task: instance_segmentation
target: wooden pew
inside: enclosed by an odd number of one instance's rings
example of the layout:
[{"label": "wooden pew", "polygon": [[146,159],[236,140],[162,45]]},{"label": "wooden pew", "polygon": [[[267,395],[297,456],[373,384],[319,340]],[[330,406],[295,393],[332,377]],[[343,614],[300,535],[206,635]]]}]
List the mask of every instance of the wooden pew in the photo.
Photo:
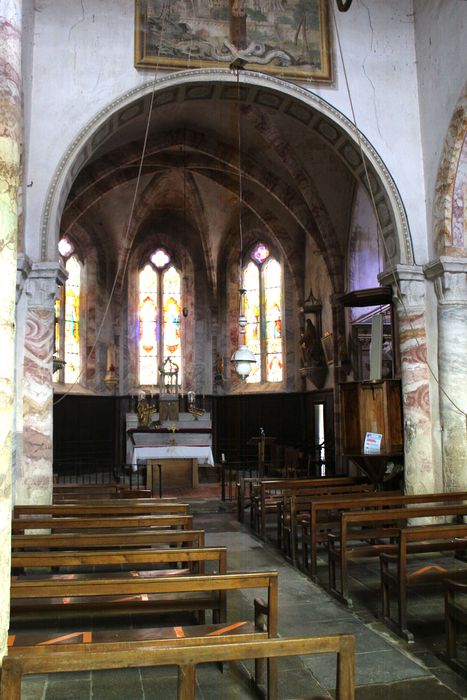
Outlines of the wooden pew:
[{"label": "wooden pew", "polygon": [[12,534],[18,534],[27,530],[60,530],[64,531],[97,530],[147,529],[152,528],[171,528],[192,529],[193,519],[192,515],[178,515],[165,514],[161,515],[126,516],[80,517],[38,517],[33,519],[17,518],[12,520]]},{"label": "wooden pew", "polygon": [[98,613],[100,618],[140,614],[144,615],[173,612],[195,612],[203,624],[205,611],[212,611],[213,623],[226,623],[226,591],[262,588],[268,591],[268,630],[273,637],[277,634],[277,572],[255,572],[218,575],[157,578],[136,578],[131,576],[115,578],[97,578],[30,580],[12,580],[10,592],[11,618],[13,624],[25,619],[73,618],[82,620],[86,616]]},{"label": "wooden pew", "polygon": [[266,532],[266,516],[267,512],[276,512],[284,490],[308,488],[319,488],[323,489],[334,486],[339,486],[355,484],[359,481],[350,477],[324,477],[326,478],[304,479],[265,479],[260,482],[257,488],[257,493],[252,497],[251,508],[251,523],[252,529],[258,532],[264,540]]},{"label": "wooden pew", "polygon": [[[95,577],[109,577],[110,573],[127,575],[130,568],[133,576],[198,574],[205,575],[205,562],[211,562],[217,567],[214,573],[223,574],[227,573],[227,550],[223,547],[206,547],[202,548],[108,550],[92,551],[80,550],[61,552],[53,551],[43,552],[12,552],[11,567],[14,576],[24,575],[28,578],[39,575],[43,578],[50,575],[50,570],[59,572],[52,574],[56,580],[60,575],[59,569],[66,568],[66,578],[72,572],[77,578],[90,575],[88,571],[84,572],[83,569],[92,569],[99,567],[98,572],[91,574]],[[172,568],[162,568],[162,565],[172,565]],[[49,569],[49,574],[43,573],[45,569]],[[180,564],[184,564],[183,568],[176,568]],[[105,567],[105,573],[101,570]]]},{"label": "wooden pew", "polygon": [[[196,700],[196,666],[201,663],[261,659],[275,660],[280,657],[327,653],[337,653],[336,700],[355,700],[355,638],[349,634],[306,638],[274,639],[245,639],[241,637],[220,637],[169,640],[161,648],[159,640],[134,643],[129,642],[92,644],[92,653],[87,653],[86,645],[60,648],[41,647],[41,653],[35,653],[35,649],[12,649],[3,661],[2,682],[1,688],[3,700],[19,700],[21,695],[21,677],[27,674],[101,670],[122,668],[173,665],[178,666],[178,697],[182,700]],[[274,663],[265,686],[256,673],[255,686],[270,700],[277,700],[277,680]]]},{"label": "wooden pew", "polygon": [[117,491],[98,490],[94,490],[90,492],[64,491],[53,493],[52,498],[53,503],[63,503],[71,501],[74,502],[92,502],[104,499],[114,501],[122,499],[141,499],[152,498],[152,494],[150,490],[146,489],[140,489],[136,490],[128,489],[115,490]]},{"label": "wooden pew", "polygon": [[448,579],[444,580],[445,596],[446,647],[447,660],[458,670],[462,670],[465,673],[467,666],[461,664],[458,659],[457,650],[457,628],[460,624],[465,629],[467,626],[467,577],[462,577],[462,580],[454,580]]},{"label": "wooden pew", "polygon": [[[337,497],[351,495],[357,498],[366,494],[375,495],[373,484],[349,484],[351,485],[333,486],[325,488],[302,489],[296,490],[295,489],[283,491],[282,500],[278,505],[277,514],[278,545],[283,551],[286,556],[290,556],[292,562],[296,567],[297,561],[299,523],[302,524],[304,520],[308,518],[311,503],[321,497],[330,496]],[[401,492],[389,492],[392,494]]]},{"label": "wooden pew", "polygon": [[374,510],[391,507],[434,504],[467,502],[467,492],[434,493],[429,494],[403,495],[380,492],[362,494],[358,496],[353,495],[333,496],[323,496],[311,502],[309,516],[302,520],[302,557],[303,567],[315,581],[316,580],[317,570],[317,550],[320,543],[327,544],[329,531],[339,532],[340,526],[339,513],[348,510],[362,511],[366,509]]},{"label": "wooden pew", "polygon": [[53,502],[60,502],[65,499],[82,500],[91,500],[104,498],[109,499],[151,497],[152,493],[146,489],[132,489],[126,484],[113,482],[109,483],[70,483],[55,483],[53,486]]},{"label": "wooden pew", "polygon": [[[348,565],[349,561],[364,557],[374,557],[384,553],[395,553],[397,544],[387,542],[381,543],[383,539],[394,539],[399,535],[400,529],[407,521],[423,518],[455,517],[459,519],[467,513],[467,505],[454,503],[447,505],[441,505],[412,507],[387,509],[375,511],[343,511],[340,516],[340,534],[328,533],[328,561],[329,589],[330,593],[351,607],[352,602],[349,596]],[[337,587],[336,564],[339,568],[340,591]],[[356,542],[360,544],[351,544]]]},{"label": "wooden pew", "polygon": [[148,547],[160,547],[164,545],[171,547],[187,546],[201,548],[205,547],[205,530],[155,530],[141,530],[126,532],[105,533],[98,531],[90,533],[75,532],[69,533],[13,535],[12,540],[12,552],[23,551],[48,550],[107,549],[122,548],[126,549]]},{"label": "wooden pew", "polygon": [[85,503],[81,502],[69,504],[35,505],[15,505],[13,511],[13,519],[26,518],[28,517],[32,519],[38,516],[63,517],[110,516],[178,514],[188,514],[190,508],[189,504],[174,502],[165,503],[148,501],[141,502],[138,498],[134,501],[129,499],[121,502],[101,503]]},{"label": "wooden pew", "polygon": [[[433,566],[433,556],[428,560],[417,558],[416,562],[417,570],[409,570],[409,560],[411,555],[420,553],[429,554],[452,551],[458,552],[467,548],[467,525],[461,524],[451,524],[447,525],[423,526],[412,526],[398,531],[394,554],[380,553],[382,605],[382,613],[384,621],[388,626],[408,641],[413,641],[413,634],[408,630],[407,609],[407,599],[409,589],[423,585],[441,583],[448,577],[453,577],[457,574],[467,576],[467,566],[462,566],[454,560],[452,565],[449,569],[437,567],[435,561]],[[391,591],[395,591],[396,595],[398,612],[397,619],[391,618]]]}]

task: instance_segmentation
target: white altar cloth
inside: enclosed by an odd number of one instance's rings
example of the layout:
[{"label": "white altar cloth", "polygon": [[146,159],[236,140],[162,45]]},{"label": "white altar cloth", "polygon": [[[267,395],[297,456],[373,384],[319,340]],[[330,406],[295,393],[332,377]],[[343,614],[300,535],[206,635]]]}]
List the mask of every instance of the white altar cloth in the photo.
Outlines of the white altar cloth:
[{"label": "white altar cloth", "polygon": [[133,471],[137,471],[137,466],[138,460],[158,459],[197,459],[199,464],[208,464],[214,467],[214,462],[212,450],[210,445],[163,445],[153,446],[133,447],[131,461]]}]

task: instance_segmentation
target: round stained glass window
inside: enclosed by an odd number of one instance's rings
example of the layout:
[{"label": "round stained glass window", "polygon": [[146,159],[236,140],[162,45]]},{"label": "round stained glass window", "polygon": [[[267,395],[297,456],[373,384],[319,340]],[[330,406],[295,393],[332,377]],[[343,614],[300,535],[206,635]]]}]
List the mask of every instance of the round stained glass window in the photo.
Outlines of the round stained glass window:
[{"label": "round stained glass window", "polygon": [[150,260],[154,264],[156,268],[160,269],[166,266],[170,262],[171,258],[169,254],[163,249],[159,248],[151,255]]},{"label": "round stained glass window", "polygon": [[263,244],[259,242],[253,250],[251,256],[257,263],[262,264],[269,257],[270,253],[269,249]]},{"label": "round stained glass window", "polygon": [[66,238],[62,238],[59,242],[58,244],[58,248],[60,255],[61,255],[65,258],[70,256],[74,251],[74,247],[72,243]]}]

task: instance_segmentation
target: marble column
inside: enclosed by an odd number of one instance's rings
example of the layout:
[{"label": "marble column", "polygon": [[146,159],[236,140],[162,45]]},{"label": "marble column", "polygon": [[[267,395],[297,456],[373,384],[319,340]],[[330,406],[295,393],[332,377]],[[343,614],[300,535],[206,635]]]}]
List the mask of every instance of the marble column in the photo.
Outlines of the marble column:
[{"label": "marble column", "polygon": [[24,359],[23,372],[23,411],[22,460],[16,467],[15,501],[22,504],[50,502],[52,493],[52,464],[53,394],[52,373],[54,337],[54,305],[58,289],[57,284],[65,282],[66,272],[60,264],[51,262],[33,263],[26,285],[27,308],[25,322]]},{"label": "marble column", "polygon": [[18,225],[18,209],[20,174],[21,115],[21,2],[0,0],[0,223],[0,387],[0,658],[5,654],[9,621],[9,578],[10,574],[12,482],[11,476],[12,465],[14,415],[14,363],[16,268]]},{"label": "marble column", "polygon": [[438,303],[438,344],[439,398],[442,433],[443,483],[445,491],[467,490],[467,427],[466,423],[467,401],[467,258],[442,257],[424,267],[427,278],[434,281]]},{"label": "marble column", "polygon": [[428,363],[426,297],[426,281],[422,269],[418,266],[397,265],[393,273],[384,273],[379,276],[381,284],[393,286],[393,301],[397,315],[401,366],[402,398],[404,430],[404,464],[405,490],[408,494],[425,493],[435,491],[440,488],[439,469],[435,463],[433,444],[434,437],[430,371]]}]

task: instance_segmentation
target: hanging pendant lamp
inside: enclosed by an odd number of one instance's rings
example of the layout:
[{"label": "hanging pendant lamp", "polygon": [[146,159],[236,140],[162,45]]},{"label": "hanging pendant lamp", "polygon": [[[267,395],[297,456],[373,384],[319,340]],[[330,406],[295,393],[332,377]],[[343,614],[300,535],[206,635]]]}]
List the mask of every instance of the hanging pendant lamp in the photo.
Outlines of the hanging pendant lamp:
[{"label": "hanging pendant lamp", "polygon": [[[243,243],[242,220],[242,206],[243,198],[242,193],[241,156],[240,102],[240,96],[239,73],[244,67],[246,63],[243,59],[237,58],[230,66],[231,69],[236,71],[237,81],[238,117],[237,123],[238,149],[239,198],[239,214],[238,218],[240,243],[240,268],[239,272],[240,282],[240,287],[239,292],[240,296],[238,325],[239,323],[239,335],[244,337],[247,324],[247,320],[244,310],[244,296],[246,291],[243,287]],[[238,349],[234,352],[231,358],[231,362],[236,372],[242,381],[246,380],[256,362],[256,358],[244,342],[240,342]]]}]

